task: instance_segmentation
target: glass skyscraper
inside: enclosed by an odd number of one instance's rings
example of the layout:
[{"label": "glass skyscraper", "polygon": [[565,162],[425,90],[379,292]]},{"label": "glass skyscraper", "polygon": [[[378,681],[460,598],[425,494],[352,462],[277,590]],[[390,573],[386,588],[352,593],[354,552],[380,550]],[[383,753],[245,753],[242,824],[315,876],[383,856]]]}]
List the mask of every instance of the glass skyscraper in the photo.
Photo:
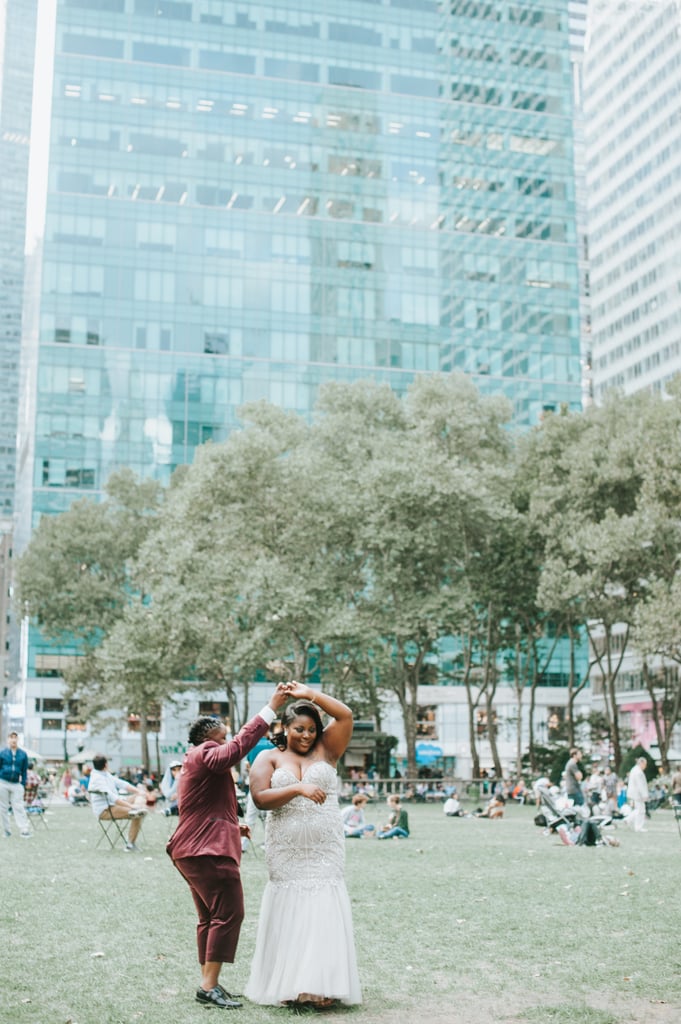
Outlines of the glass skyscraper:
[{"label": "glass skyscraper", "polygon": [[[38,515],[64,510],[77,497],[99,494],[111,471],[123,465],[166,482],[175,466],[191,461],[198,444],[227,437],[242,403],[262,398],[307,415],[324,380],[372,377],[403,391],[418,372],[468,372],[483,390],[509,396],[519,425],[534,424],[547,409],[580,407],[580,332],[568,0],[449,0],[279,0],[269,3],[217,0],[59,0],[53,6],[53,88],[42,96],[51,139],[45,165],[46,207],[43,243],[32,265],[24,346],[17,547],[21,550]],[[64,726],[58,658],[33,635],[27,661],[27,735],[45,748]]]},{"label": "glass skyscraper", "polygon": [[601,399],[612,387],[629,393],[646,388],[660,391],[681,369],[681,282],[680,265],[681,229],[681,2],[677,0],[599,0],[592,4],[590,42],[585,63],[587,152],[593,328],[593,369],[595,396]]},{"label": "glass skyscraper", "polygon": [[24,243],[35,36],[36,0],[0,0],[0,533],[11,529],[14,500],[16,457],[16,440],[24,267]]},{"label": "glass skyscraper", "polygon": [[466,371],[486,390],[509,395],[519,424],[536,422],[544,409],[580,404],[578,277],[574,202],[571,81],[567,1],[363,0],[264,3],[217,0],[58,0],[56,18],[44,248],[30,303],[38,318],[26,343],[27,409],[22,428],[22,494],[35,514],[63,510],[77,494],[97,492],[117,465],[167,480],[173,467],[191,460],[197,444],[226,437],[242,402],[263,398],[305,414],[323,380],[372,376],[402,390],[418,371]]}]

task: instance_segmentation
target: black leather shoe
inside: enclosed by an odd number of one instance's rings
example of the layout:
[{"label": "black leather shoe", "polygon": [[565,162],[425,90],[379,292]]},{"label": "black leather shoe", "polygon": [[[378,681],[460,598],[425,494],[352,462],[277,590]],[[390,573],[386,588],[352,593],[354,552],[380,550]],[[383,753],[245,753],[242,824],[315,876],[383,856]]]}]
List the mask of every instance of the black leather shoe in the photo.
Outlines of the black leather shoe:
[{"label": "black leather shoe", "polygon": [[220,986],[217,986],[208,991],[199,988],[196,993],[196,1001],[204,1005],[232,1009],[239,1008],[243,1005],[236,1000],[229,998],[224,994]]}]

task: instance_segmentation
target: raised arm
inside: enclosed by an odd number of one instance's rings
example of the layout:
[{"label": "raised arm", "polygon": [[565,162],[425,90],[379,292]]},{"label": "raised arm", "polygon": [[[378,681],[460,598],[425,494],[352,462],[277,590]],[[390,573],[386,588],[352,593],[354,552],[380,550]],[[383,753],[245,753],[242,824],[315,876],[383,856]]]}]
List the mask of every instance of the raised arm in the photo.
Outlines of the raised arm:
[{"label": "raised arm", "polygon": [[269,810],[282,807],[296,797],[301,796],[320,804],[326,800],[326,792],[320,787],[313,784],[298,782],[288,786],[271,788],[271,779],[276,766],[276,752],[262,751],[256,758],[251,767],[249,778],[250,793],[256,806],[262,810]]},{"label": "raised arm", "polygon": [[353,726],[353,715],[351,709],[342,702],[322,692],[314,690],[310,686],[293,681],[288,684],[288,692],[290,696],[298,700],[306,700],[317,705],[321,711],[331,719],[324,729],[322,736],[322,744],[328,759],[334,762],[345,752],[352,736]]}]

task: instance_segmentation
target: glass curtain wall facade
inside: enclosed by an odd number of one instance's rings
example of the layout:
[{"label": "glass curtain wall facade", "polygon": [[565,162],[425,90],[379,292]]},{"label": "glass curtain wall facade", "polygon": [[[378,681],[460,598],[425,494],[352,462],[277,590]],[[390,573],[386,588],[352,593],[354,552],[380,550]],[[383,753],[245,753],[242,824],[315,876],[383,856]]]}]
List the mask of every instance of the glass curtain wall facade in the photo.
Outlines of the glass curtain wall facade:
[{"label": "glass curtain wall facade", "polygon": [[593,380],[597,400],[613,387],[628,393],[645,388],[660,390],[681,368],[681,294],[679,263],[681,240],[681,119],[679,115],[681,88],[681,3],[677,0],[599,0],[590,12],[590,39],[585,62],[585,102],[593,331]]},{"label": "glass curtain wall facade", "polygon": [[24,254],[27,187],[37,0],[0,0],[0,532],[11,530],[14,501],[17,424],[24,270]]},{"label": "glass curtain wall facade", "polygon": [[99,492],[113,468],[124,465],[166,481],[175,465],[191,461],[196,445],[228,435],[241,403],[260,398],[307,413],[323,380],[372,376],[403,390],[417,372],[459,369],[471,373],[484,389],[509,395],[519,424],[535,422],[545,408],[580,405],[578,284],[572,151],[572,104],[567,1],[481,3],[414,0],[326,2],[233,3],[214,0],[59,0],[57,14],[46,222],[42,266],[36,275],[39,321],[34,349],[35,407],[29,418],[23,474],[34,514],[63,510],[78,494]]},{"label": "glass curtain wall facade", "polygon": [[[436,3],[432,0],[280,0],[270,3],[221,0],[59,0],[54,7],[54,47],[44,235],[31,276],[20,443],[20,551],[39,515],[62,511],[77,497],[99,495],[111,471],[123,465],[167,483],[174,467],[192,460],[197,445],[228,436],[242,403],[262,398],[307,415],[324,380],[372,377],[403,391],[418,372],[465,370],[483,390],[509,396],[519,425],[535,423],[546,409],[580,407],[580,338],[568,0]],[[25,672],[27,708],[61,701],[60,654],[31,633]],[[59,752],[64,720],[52,715],[51,735],[36,709],[25,725],[32,742]]]}]

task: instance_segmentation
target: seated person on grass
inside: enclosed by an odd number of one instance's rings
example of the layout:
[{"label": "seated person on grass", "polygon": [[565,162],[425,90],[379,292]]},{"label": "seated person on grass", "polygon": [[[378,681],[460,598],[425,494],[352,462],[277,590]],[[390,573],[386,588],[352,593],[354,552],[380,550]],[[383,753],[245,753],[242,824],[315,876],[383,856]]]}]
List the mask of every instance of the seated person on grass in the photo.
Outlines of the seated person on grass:
[{"label": "seated person on grass", "polygon": [[367,824],[364,815],[364,809],[368,801],[367,795],[361,793],[357,793],[353,796],[351,805],[345,808],[342,813],[342,817],[344,832],[346,838],[362,838],[367,835],[372,835],[375,831],[375,826],[372,824]]},{"label": "seated person on grass", "polygon": [[396,794],[390,794],[387,799],[387,804],[390,809],[390,813],[388,823],[378,832],[377,839],[400,838],[409,838],[409,828],[407,812],[402,808],[399,796]]},{"label": "seated person on grass", "polygon": [[499,794],[495,794],[488,802],[484,810],[479,808],[474,812],[474,816],[480,818],[499,819],[503,818],[505,806],[505,798]]},{"label": "seated person on grass", "polygon": [[456,795],[452,794],[445,802],[443,806],[443,811],[446,816],[455,817],[468,817]]}]

